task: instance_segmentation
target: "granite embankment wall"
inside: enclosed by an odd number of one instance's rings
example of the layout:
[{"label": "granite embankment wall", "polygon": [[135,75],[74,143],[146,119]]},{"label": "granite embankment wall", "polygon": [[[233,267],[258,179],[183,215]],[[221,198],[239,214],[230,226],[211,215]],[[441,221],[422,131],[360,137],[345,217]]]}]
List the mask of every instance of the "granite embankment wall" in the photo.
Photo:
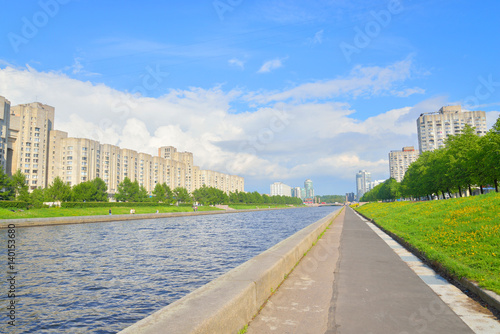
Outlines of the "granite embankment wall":
[{"label": "granite embankment wall", "polygon": [[145,318],[120,332],[122,334],[151,333],[173,333],[178,334],[191,333],[236,333],[246,325],[256,314],[272,293],[281,283],[321,234],[341,211],[341,209],[310,225],[277,244],[271,248],[173,303]]}]

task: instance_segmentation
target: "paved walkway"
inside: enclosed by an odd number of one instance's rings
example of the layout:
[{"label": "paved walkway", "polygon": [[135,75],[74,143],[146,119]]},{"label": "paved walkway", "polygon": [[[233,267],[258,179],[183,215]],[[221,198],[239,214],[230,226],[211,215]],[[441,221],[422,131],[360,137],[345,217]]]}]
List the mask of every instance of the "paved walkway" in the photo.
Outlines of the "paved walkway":
[{"label": "paved walkway", "polygon": [[[319,241],[284,282],[255,319],[250,323],[247,334],[280,333],[350,333],[357,334],[396,333],[400,334],[419,333],[500,333],[500,323],[474,302],[457,290],[460,298],[451,300],[460,300],[460,312],[446,304],[439,296],[446,281],[435,278],[426,283],[424,277],[437,277],[432,275],[418,276],[403,259],[416,262],[416,258],[405,253],[401,257],[396,251],[403,248],[398,245],[390,246],[392,242],[389,237],[357,215],[352,209],[348,208],[338,217]],[[439,289],[432,289],[430,284],[439,284]]]}]

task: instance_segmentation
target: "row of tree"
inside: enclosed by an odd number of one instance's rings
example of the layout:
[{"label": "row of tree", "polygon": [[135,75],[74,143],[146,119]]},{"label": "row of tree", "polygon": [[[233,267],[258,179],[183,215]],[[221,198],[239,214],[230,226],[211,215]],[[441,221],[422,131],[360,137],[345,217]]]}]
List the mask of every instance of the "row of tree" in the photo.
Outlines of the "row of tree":
[{"label": "row of tree", "polygon": [[391,200],[403,197],[408,198],[416,198],[427,197],[431,199],[433,195],[451,196],[452,193],[458,193],[461,197],[467,188],[472,195],[472,185],[480,188],[482,194],[485,187],[494,187],[498,193],[498,183],[500,179],[500,116],[492,129],[483,136],[478,136],[474,128],[466,125],[460,134],[449,136],[445,143],[445,147],[432,151],[423,152],[418,159],[410,165],[401,183],[396,182],[393,178],[376,187],[362,197],[360,201]]},{"label": "row of tree", "polygon": [[[191,203],[196,202],[206,205],[239,203],[254,204],[302,204],[301,198],[262,195],[257,192],[247,193],[238,191],[227,194],[221,190],[211,187],[204,186],[195,190],[191,195],[184,187],[178,187],[172,190],[168,185],[157,183],[151,197],[144,186],[140,186],[137,180],[132,182],[127,176],[118,186],[117,192],[114,197],[117,201],[128,202],[160,202],[168,204],[173,203]],[[16,200],[39,206],[44,202],[66,201],[81,202],[103,202],[108,201],[107,187],[105,182],[99,178],[80,183],[72,187],[58,177],[45,189],[38,188],[29,193],[25,175],[19,170],[11,177],[0,168],[0,200]]]},{"label": "row of tree", "polygon": [[83,182],[72,187],[65,183],[61,178],[57,177],[50,186],[44,189],[38,188],[29,193],[25,175],[19,169],[14,175],[10,176],[5,173],[0,167],[0,200],[12,200],[23,201],[38,206],[44,202],[67,201],[83,202],[86,201],[107,201],[108,199],[106,182],[99,178],[89,181]]}]

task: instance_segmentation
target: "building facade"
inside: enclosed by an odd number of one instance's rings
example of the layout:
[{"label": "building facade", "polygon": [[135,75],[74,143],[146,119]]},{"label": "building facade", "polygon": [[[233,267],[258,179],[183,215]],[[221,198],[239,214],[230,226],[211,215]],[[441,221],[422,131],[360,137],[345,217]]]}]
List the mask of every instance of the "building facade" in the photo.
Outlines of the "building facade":
[{"label": "building facade", "polygon": [[19,169],[25,174],[30,191],[39,187],[44,188],[49,184],[47,182],[48,178],[49,136],[50,132],[53,128],[54,118],[54,108],[47,105],[36,102],[35,103],[23,104],[11,107],[9,137],[9,144],[12,150],[12,156],[7,164],[9,169],[8,173],[12,175]]},{"label": "building facade", "polygon": [[306,179],[304,183],[305,193],[305,197],[308,198],[313,198],[314,196],[314,190],[313,183],[310,179]]},{"label": "building facade", "polygon": [[356,182],[357,198],[358,202],[364,194],[370,190],[371,178],[371,173],[366,171],[367,170],[360,170],[356,175]]},{"label": "building facade", "polygon": [[193,154],[189,152],[177,152],[176,148],[169,146],[160,147],[156,156],[84,138],[68,137],[68,133],[53,129],[55,108],[37,102],[10,107],[10,102],[0,95],[0,127],[1,131],[0,148],[0,165],[11,175],[19,169],[25,175],[30,191],[39,188],[44,188],[51,184],[57,176],[72,186],[98,177],[104,180],[110,194],[116,193],[119,184],[127,177],[132,181],[136,181],[151,194],[157,183],[165,183],[171,188],[182,187],[187,189],[190,193],[203,186],[214,187],[227,193],[236,191],[244,192],[244,178],[208,170],[202,170],[193,164]]},{"label": "building facade", "polygon": [[296,187],[292,188],[292,197],[302,198],[302,196],[301,187]]},{"label": "building facade", "polygon": [[476,131],[479,136],[485,135],[487,131],[486,119],[486,115],[484,111],[462,111],[461,105],[455,106],[444,106],[437,112],[421,114],[417,121],[419,148],[420,153],[427,151],[431,151],[440,147],[444,147],[446,138],[451,135],[455,135],[461,133],[466,124],[476,128]]},{"label": "building facade", "polygon": [[401,151],[397,150],[391,151],[389,154],[389,163],[390,177],[395,179],[396,181],[401,182],[410,164],[417,160],[419,156],[419,152],[415,150],[413,146],[403,147]]},{"label": "building facade", "polygon": [[289,186],[281,182],[276,182],[270,185],[270,195],[273,196],[286,196],[291,197],[292,195],[292,188]]},{"label": "building facade", "polygon": [[8,170],[7,164],[9,151],[8,148],[10,124],[10,101],[1,96],[0,97],[0,168],[3,168],[4,170]]}]

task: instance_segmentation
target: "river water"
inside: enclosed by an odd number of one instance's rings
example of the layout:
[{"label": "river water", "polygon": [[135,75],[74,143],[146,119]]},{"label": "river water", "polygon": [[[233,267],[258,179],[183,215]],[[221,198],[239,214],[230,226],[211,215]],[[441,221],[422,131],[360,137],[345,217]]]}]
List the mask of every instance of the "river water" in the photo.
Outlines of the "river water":
[{"label": "river water", "polygon": [[[333,212],[339,207],[320,207],[214,215],[153,219],[133,221],[38,227],[16,229],[17,270],[16,283],[16,328],[7,325],[7,256],[5,252],[1,274],[1,314],[0,332],[11,333],[115,333],[169,304],[267,249],[303,228]],[[7,230],[0,230],[0,245],[7,245]]]}]

